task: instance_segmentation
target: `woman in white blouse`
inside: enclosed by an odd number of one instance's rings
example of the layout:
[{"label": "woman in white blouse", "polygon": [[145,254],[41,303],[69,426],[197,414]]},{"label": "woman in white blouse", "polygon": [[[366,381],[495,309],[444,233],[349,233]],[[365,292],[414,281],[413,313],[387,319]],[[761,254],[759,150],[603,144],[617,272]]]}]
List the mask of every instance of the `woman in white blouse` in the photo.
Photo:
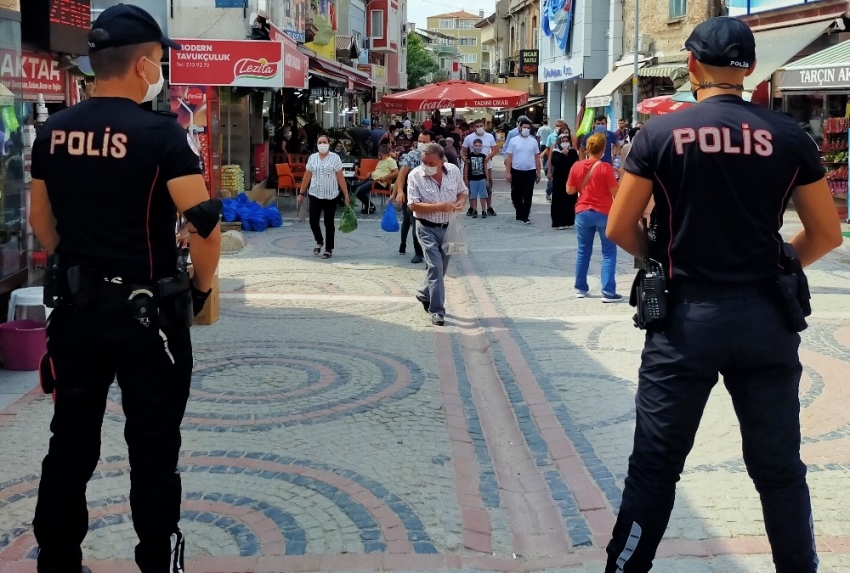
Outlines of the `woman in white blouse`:
[{"label": "woman in white blouse", "polygon": [[[329,137],[322,135],[317,138],[318,153],[310,154],[298,199],[299,204],[303,201],[308,189],[310,197],[309,206],[309,216],[310,226],[316,241],[316,246],[313,250],[314,255],[318,256],[324,246],[325,252],[321,255],[323,259],[331,258],[334,247],[334,234],[335,230],[334,221],[337,201],[340,191],[343,193],[346,206],[350,203],[347,185],[343,173],[343,166],[339,155],[330,152]],[[325,231],[327,238],[326,243],[323,238],[320,222],[320,216],[324,214]]]}]

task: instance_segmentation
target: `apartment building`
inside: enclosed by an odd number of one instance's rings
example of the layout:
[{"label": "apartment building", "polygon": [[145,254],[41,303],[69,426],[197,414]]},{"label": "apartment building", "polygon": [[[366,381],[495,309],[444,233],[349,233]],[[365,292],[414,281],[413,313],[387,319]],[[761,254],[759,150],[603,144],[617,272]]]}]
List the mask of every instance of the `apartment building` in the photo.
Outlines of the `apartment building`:
[{"label": "apartment building", "polygon": [[481,29],[475,26],[485,17],[482,10],[478,15],[465,11],[458,11],[427,17],[427,29],[456,38],[461,62],[469,68],[472,73],[480,74],[484,60],[482,46]]}]

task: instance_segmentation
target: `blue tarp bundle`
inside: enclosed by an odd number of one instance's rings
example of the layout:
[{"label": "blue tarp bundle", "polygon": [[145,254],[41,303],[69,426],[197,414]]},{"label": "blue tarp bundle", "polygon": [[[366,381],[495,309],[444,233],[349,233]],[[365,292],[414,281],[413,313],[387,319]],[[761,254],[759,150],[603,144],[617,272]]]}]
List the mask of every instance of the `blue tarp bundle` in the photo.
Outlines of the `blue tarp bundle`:
[{"label": "blue tarp bundle", "polygon": [[275,206],[264,208],[256,202],[250,200],[246,194],[240,193],[235,199],[228,198],[222,199],[223,211],[223,220],[227,222],[242,221],[242,230],[262,232],[269,227],[281,227],[284,220]]}]

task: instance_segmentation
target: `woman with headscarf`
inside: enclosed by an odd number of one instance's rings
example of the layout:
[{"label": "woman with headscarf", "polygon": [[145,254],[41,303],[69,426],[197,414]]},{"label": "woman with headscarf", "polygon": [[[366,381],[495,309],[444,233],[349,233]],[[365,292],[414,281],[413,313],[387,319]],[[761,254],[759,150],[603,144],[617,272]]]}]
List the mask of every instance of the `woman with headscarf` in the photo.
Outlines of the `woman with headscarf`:
[{"label": "woman with headscarf", "polygon": [[578,153],[572,146],[571,135],[567,132],[559,135],[551,152],[551,158],[548,164],[548,176],[552,182],[552,196],[550,209],[553,229],[563,230],[573,227],[575,223],[575,208],[578,196],[567,194],[567,181],[571,168],[578,160]]}]

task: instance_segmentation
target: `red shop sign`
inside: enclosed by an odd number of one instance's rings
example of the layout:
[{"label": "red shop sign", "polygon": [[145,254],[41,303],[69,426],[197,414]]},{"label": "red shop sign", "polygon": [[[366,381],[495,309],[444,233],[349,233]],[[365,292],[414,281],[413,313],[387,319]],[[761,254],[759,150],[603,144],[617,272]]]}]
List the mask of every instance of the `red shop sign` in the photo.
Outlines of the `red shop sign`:
[{"label": "red shop sign", "polygon": [[252,41],[176,39],[182,46],[182,50],[171,50],[169,64],[171,85],[241,86],[246,87],[264,87],[277,89],[283,86],[283,45],[277,42]]},{"label": "red shop sign", "polygon": [[275,42],[279,42],[283,43],[284,73],[283,87],[300,89],[308,87],[308,76],[309,58],[298,51],[296,43],[286,34],[272,24],[270,24],[270,39]]},{"label": "red shop sign", "polygon": [[20,54],[11,50],[0,49],[0,82],[14,93],[22,93],[27,100],[34,100],[39,93],[43,94],[46,101],[64,101],[67,72],[60,70],[58,62],[50,58],[25,51]]}]

